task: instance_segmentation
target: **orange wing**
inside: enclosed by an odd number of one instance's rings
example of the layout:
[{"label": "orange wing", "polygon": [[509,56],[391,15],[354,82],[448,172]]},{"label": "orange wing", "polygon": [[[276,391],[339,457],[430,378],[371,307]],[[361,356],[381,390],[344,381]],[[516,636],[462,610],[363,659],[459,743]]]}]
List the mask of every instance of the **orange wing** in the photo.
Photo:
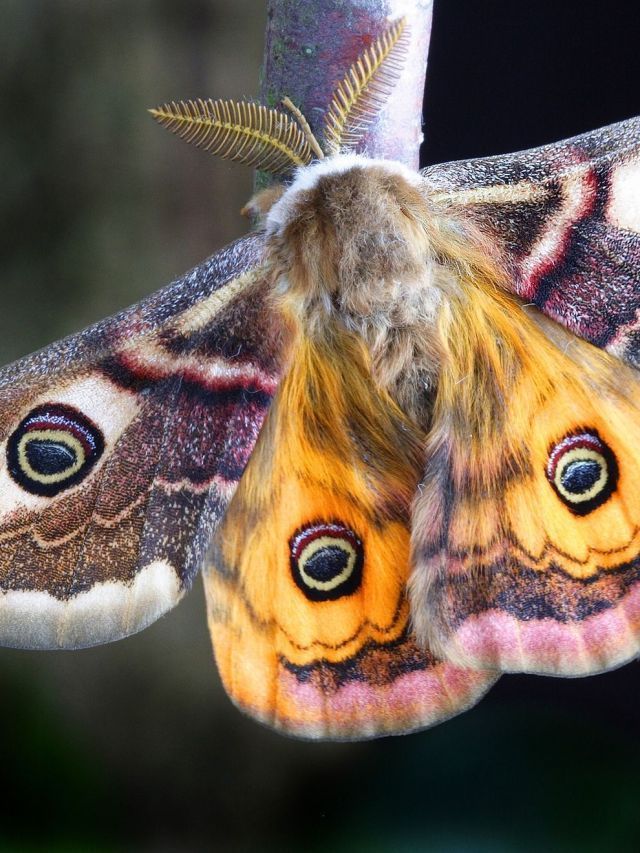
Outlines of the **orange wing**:
[{"label": "orange wing", "polygon": [[420,469],[421,439],[393,403],[374,389],[362,346],[346,335],[332,342],[331,352],[321,351],[305,340],[299,347],[246,472],[215,541],[209,570],[205,575],[209,620],[219,670],[230,696],[243,710],[274,727],[302,737],[346,739],[409,731],[436,723],[474,704],[494,680],[493,675],[456,668],[417,647],[408,630],[409,610],[405,592],[409,565],[409,507]]},{"label": "orange wing", "polygon": [[425,484],[414,508],[413,545],[415,567],[411,583],[414,621],[421,639],[460,665],[563,675],[584,675],[612,668],[637,655],[640,645],[640,379],[637,372],[508,298],[478,293],[442,333],[447,351],[435,408]]}]

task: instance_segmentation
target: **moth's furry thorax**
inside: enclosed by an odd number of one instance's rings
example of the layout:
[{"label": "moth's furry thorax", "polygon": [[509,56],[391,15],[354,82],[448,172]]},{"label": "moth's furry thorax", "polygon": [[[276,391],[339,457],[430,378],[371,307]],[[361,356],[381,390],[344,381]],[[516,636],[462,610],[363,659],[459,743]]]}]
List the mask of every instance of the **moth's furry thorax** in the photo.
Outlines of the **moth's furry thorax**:
[{"label": "moth's furry thorax", "polygon": [[433,204],[421,176],[397,162],[368,159],[358,155],[341,155],[298,170],[295,179],[266,214],[266,227],[277,298],[307,338],[323,339],[335,335],[337,330],[358,336],[370,354],[372,375],[391,395],[407,414],[422,423],[428,417],[427,402],[442,357],[435,326],[444,301],[458,291],[460,243]]},{"label": "moth's furry thorax", "polygon": [[[356,155],[341,155],[299,170],[292,184],[267,214],[266,223],[270,253],[274,265],[276,294],[307,336],[321,339],[339,329],[362,338],[370,354],[374,376],[406,409],[414,406],[408,401],[416,396],[415,387],[428,385],[437,357],[432,338],[423,331],[434,324],[440,296],[439,288],[434,286],[428,232],[429,213],[421,187],[421,177],[398,163],[372,160]],[[419,328],[422,332],[420,345],[416,341]]]},{"label": "moth's furry thorax", "polygon": [[269,212],[266,222],[272,254],[278,271],[279,291],[295,309],[307,327],[324,326],[329,316],[339,317],[348,328],[365,333],[371,325],[395,327],[409,323],[420,313],[423,320],[433,313],[435,295],[424,273],[429,266],[428,211],[420,186],[420,177],[397,163],[371,160],[354,155],[343,155],[298,171],[293,183]]}]

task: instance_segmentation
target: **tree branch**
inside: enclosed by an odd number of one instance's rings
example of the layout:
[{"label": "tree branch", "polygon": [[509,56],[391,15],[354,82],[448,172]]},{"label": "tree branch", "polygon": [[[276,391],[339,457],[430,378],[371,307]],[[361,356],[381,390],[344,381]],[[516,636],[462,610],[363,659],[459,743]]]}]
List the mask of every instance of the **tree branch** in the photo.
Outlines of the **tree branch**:
[{"label": "tree branch", "polygon": [[402,74],[383,112],[367,133],[360,148],[370,156],[398,160],[417,170],[419,163],[419,147],[422,140],[421,119],[433,0],[284,0],[268,0],[268,19],[261,91],[262,103],[276,107],[286,95],[302,110],[315,134],[321,133],[324,114],[329,105],[333,90],[351,65],[391,21],[405,16],[410,30],[410,45]]}]

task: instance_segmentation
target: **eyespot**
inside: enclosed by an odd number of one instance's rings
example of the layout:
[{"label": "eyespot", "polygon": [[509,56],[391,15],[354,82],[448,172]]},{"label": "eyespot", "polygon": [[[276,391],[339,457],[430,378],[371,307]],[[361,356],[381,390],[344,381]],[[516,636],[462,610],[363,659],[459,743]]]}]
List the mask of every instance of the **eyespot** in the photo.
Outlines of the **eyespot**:
[{"label": "eyespot", "polygon": [[546,471],[547,478],[562,502],[576,515],[586,515],[604,503],[616,489],[618,480],[618,467],[615,455],[595,431],[585,430],[568,435],[550,449]]},{"label": "eyespot", "polygon": [[6,451],[8,471],[15,482],[28,492],[42,496],[53,496],[81,481],[88,474],[104,451],[104,440],[101,431],[79,411],[70,406],[59,404],[47,404],[33,409],[22,421],[9,438]]},{"label": "eyespot", "polygon": [[294,581],[307,598],[313,601],[333,600],[352,593],[359,587],[362,578],[363,550],[362,542],[355,532],[339,522],[313,524],[300,529],[290,538],[290,565]]}]

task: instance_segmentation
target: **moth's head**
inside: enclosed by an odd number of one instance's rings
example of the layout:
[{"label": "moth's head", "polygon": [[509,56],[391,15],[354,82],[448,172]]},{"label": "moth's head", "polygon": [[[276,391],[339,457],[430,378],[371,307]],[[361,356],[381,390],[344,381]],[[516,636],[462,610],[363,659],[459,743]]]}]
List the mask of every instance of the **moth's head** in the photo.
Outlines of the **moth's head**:
[{"label": "moth's head", "polygon": [[400,76],[409,45],[409,30],[403,17],[389,23],[350,66],[344,78],[336,83],[317,137],[300,108],[288,97],[282,98],[281,107],[271,108],[250,102],[201,100],[167,104],[151,111],[156,119],[173,132],[209,151],[280,177],[294,175],[288,187],[275,186],[255,195],[242,211],[258,225],[266,225],[278,289],[300,316],[317,307],[341,312],[344,318],[389,314],[390,306],[398,304],[403,287],[425,269],[427,209],[420,190],[420,177],[399,163],[369,159],[354,153],[390,96]]},{"label": "moth's head", "polygon": [[429,253],[429,209],[422,189],[420,175],[394,161],[374,160],[359,155],[347,154],[327,159],[298,170],[292,183],[268,211],[265,222],[270,253],[279,281],[279,290],[295,300],[321,304],[362,315],[370,314],[396,299],[400,290],[413,282],[424,279]]}]

